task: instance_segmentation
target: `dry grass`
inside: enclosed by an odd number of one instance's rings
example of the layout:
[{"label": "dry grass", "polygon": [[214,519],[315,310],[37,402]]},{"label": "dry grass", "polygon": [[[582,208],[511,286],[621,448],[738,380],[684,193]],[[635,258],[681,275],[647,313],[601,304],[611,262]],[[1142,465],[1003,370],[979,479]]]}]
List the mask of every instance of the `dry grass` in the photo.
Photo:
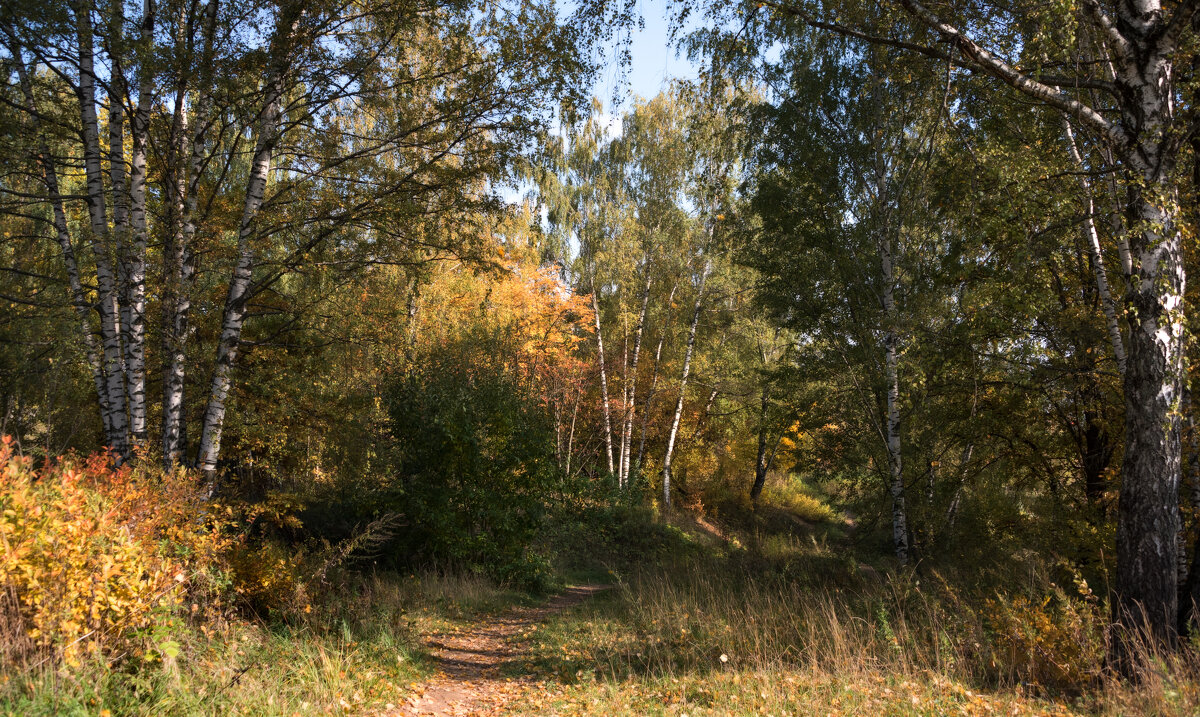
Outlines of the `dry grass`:
[{"label": "dry grass", "polygon": [[1010,714],[1200,715],[1200,660],[1194,647],[1168,657],[1141,649],[1136,680],[1119,680],[1104,669],[1106,607],[1084,587],[1062,588],[1037,575],[1016,595],[964,591],[935,575],[862,575],[854,564],[819,542],[775,537],[756,541],[766,551],[646,565],[629,572],[614,591],[598,603],[560,617],[535,635],[534,669],[560,683],[551,695],[552,712],[587,714]]},{"label": "dry grass", "polygon": [[503,608],[524,597],[498,587],[480,575],[428,572],[409,576],[335,574],[324,587],[324,597],[313,601],[309,611],[292,616],[286,624],[240,619],[199,624],[172,636],[181,643],[179,657],[132,671],[97,660],[66,670],[49,667],[7,674],[0,678],[0,714],[27,715],[101,714],[124,715],[344,715],[380,713],[405,701],[415,684],[424,680],[432,670],[418,641],[421,634],[475,615]]}]

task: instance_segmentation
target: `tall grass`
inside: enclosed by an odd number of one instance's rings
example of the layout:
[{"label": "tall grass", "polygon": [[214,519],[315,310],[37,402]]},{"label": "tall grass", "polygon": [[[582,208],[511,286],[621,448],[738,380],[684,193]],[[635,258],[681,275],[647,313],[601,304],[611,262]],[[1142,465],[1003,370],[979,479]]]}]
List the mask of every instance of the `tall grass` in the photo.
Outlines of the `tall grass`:
[{"label": "tall grass", "polygon": [[[570,684],[595,678],[589,699],[620,701],[648,685],[696,705],[686,691],[706,685],[723,693],[730,715],[786,710],[801,693],[831,708],[847,699],[854,710],[870,711],[876,699],[890,696],[903,712],[938,712],[962,704],[989,704],[996,709],[1081,710],[1111,714],[1200,714],[1200,654],[1194,645],[1169,655],[1142,645],[1135,658],[1135,679],[1121,679],[1106,668],[1108,607],[1083,584],[1065,588],[1050,581],[1043,570],[1026,577],[1015,592],[969,586],[967,580],[930,573],[873,574],[819,544],[791,539],[760,540],[772,557],[748,551],[640,566],[629,571],[606,601],[560,620],[539,639],[539,666]],[[725,698],[742,693],[740,704]]]}]

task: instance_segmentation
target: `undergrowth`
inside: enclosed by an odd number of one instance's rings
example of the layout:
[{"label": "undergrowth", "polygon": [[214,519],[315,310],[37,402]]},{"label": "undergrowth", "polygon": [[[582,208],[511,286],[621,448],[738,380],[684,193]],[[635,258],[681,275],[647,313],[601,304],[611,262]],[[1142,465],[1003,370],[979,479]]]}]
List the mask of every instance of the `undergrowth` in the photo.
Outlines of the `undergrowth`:
[{"label": "undergrowth", "polygon": [[1106,669],[1108,605],[1069,567],[1036,561],[968,573],[951,570],[877,571],[854,560],[847,548],[813,533],[740,534],[725,526],[721,539],[703,540],[692,519],[680,514],[658,537],[685,543],[685,550],[662,548],[615,570],[617,588],[589,604],[557,617],[527,636],[533,649],[527,667],[554,685],[545,695],[514,707],[511,713],[598,714],[1031,714],[1192,715],[1200,713],[1200,644],[1169,656],[1142,649],[1134,679],[1121,679]]},{"label": "undergrowth", "polygon": [[1200,715],[1200,643],[1166,655],[1144,648],[1133,659],[1135,679],[1120,679],[1108,670],[1110,607],[1069,564],[1027,556],[987,567],[894,569],[881,559],[868,566],[847,543],[844,523],[817,492],[799,483],[776,485],[753,506],[738,506],[736,495],[708,492],[706,512],[658,516],[639,499],[591,492],[549,518],[527,550],[552,560],[546,579],[499,584],[487,568],[375,571],[398,560],[384,554],[400,519],[386,513],[337,543],[272,541],[268,527],[294,520],[288,501],[241,506],[204,500],[194,479],[138,465],[116,467],[104,456],[64,459],[37,466],[0,442],[0,579],[0,713],[21,715],[384,714],[405,701],[434,668],[420,646],[421,635],[455,630],[516,604],[529,604],[568,582],[608,582],[614,589],[525,633],[527,661],[508,668],[540,676],[542,684],[511,707],[512,714],[1129,714]]},{"label": "undergrowth", "polygon": [[338,543],[291,544],[267,539],[253,527],[288,520],[287,509],[266,501],[250,507],[210,501],[201,494],[194,475],[163,472],[144,461],[116,467],[109,456],[68,457],[41,465],[15,453],[11,441],[2,441],[0,453],[0,713],[18,715],[226,715],[357,714],[398,704],[432,671],[418,638],[441,622],[467,619],[527,598],[481,575],[439,572],[375,573],[357,557],[379,550],[397,521],[385,515]]}]

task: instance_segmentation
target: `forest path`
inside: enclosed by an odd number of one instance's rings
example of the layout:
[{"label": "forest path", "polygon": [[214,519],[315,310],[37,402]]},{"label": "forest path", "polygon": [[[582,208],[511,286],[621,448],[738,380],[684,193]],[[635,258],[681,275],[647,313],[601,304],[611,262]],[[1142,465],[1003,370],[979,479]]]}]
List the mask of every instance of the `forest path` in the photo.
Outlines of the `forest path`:
[{"label": "forest path", "polygon": [[438,670],[436,675],[418,687],[417,694],[392,714],[400,716],[476,716],[497,714],[517,696],[539,688],[539,681],[530,675],[508,676],[502,674],[504,665],[527,658],[525,647],[511,639],[552,615],[579,604],[610,587],[605,585],[571,586],[544,605],[537,607],[514,607],[499,615],[480,618],[461,631],[430,634],[423,642],[430,649]]}]

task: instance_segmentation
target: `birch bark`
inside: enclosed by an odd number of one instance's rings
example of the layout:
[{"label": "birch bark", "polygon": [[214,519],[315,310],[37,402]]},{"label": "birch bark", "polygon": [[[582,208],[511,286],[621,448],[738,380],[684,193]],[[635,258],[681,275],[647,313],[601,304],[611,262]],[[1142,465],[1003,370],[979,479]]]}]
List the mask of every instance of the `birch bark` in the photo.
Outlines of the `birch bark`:
[{"label": "birch bark", "polygon": [[631,464],[631,447],[636,408],[636,392],[640,352],[652,281],[650,258],[647,254],[643,261],[645,274],[638,321],[635,328],[632,360],[628,379],[629,383],[628,398],[622,428],[622,450],[621,481],[622,487],[628,483]]},{"label": "birch bark", "polygon": [[602,329],[595,277],[593,275],[592,284],[592,302],[594,314],[597,343],[597,348],[601,387],[602,412],[604,421],[604,436],[608,469],[610,474],[614,474],[615,470],[612,439],[611,412],[610,408]]},{"label": "birch bark", "polygon": [[108,415],[108,444],[117,455],[123,458],[128,453],[128,433],[122,353],[118,289],[106,241],[109,237],[107,212],[96,104],[93,34],[90,3],[85,1],[73,3],[78,43],[79,80],[76,90],[80,109],[87,201],[90,225],[89,240],[96,263],[100,331]]},{"label": "birch bark", "polygon": [[258,125],[255,150],[251,164],[238,237],[238,257],[229,285],[200,441],[198,465],[208,484],[210,492],[215,491],[216,468],[220,453],[221,435],[232,374],[246,315],[251,279],[257,256],[255,244],[256,223],[263,201],[271,165],[272,154],[278,140],[278,127],[283,89],[283,68],[276,66],[268,75],[265,84],[265,101]]},{"label": "birch bark", "polygon": [[[1125,377],[1127,360],[1119,322],[1118,311],[1109,286],[1099,236],[1094,218],[1095,212],[1095,205],[1091,182],[1082,172],[1079,176],[1079,183],[1084,196],[1086,210],[1083,227],[1086,245],[1093,268],[1094,276],[1115,360],[1121,377]],[[1069,152],[1076,165],[1082,170],[1084,166],[1083,158],[1078,149],[1071,123],[1068,117],[1063,117],[1064,135],[1065,135]]]},{"label": "birch bark", "polygon": [[665,449],[662,473],[662,490],[664,508],[671,509],[671,496],[670,492],[672,473],[672,459],[679,428],[694,349],[698,324],[701,313],[705,289],[711,266],[709,260],[705,258],[699,282],[688,335],[681,375],[679,392]]},{"label": "birch bark", "polygon": [[[80,271],[69,231],[63,201],[58,184],[56,164],[43,137],[39,139],[39,158],[52,214],[52,222],[67,276],[71,301],[77,315],[88,368],[92,376],[99,406],[102,425],[106,439],[111,435],[111,420],[106,383],[97,349],[95,337],[90,319],[91,307],[88,303],[82,285]],[[14,45],[10,51],[15,59],[19,82],[30,115],[36,123],[40,117],[29,72],[21,58],[20,49]]]},{"label": "birch bark", "polygon": [[133,425],[132,377],[128,370],[132,343],[130,334],[131,312],[129,292],[130,284],[130,194],[126,181],[124,147],[125,111],[124,104],[127,98],[127,88],[124,73],[124,1],[111,2],[111,15],[107,41],[107,53],[110,59],[107,99],[109,144],[108,151],[109,172],[112,200],[112,230],[117,256],[117,287],[121,324],[122,361],[124,366],[123,377],[126,383],[124,388],[130,410],[130,434],[136,444]]},{"label": "birch bark", "polygon": [[[1172,129],[1173,101],[1171,28],[1158,1],[1125,1],[1118,4],[1122,34],[1131,47],[1118,64],[1117,86],[1121,101],[1122,124],[1130,130],[1132,142],[1122,149],[1131,199],[1127,209],[1130,248],[1135,264],[1135,278],[1127,292],[1129,339],[1125,394],[1126,442],[1118,509],[1117,544],[1116,616],[1124,625],[1141,633],[1146,626],[1156,641],[1174,645],[1178,609],[1177,552],[1175,537],[1179,530],[1178,493],[1181,472],[1180,405],[1183,387],[1185,336],[1184,300],[1186,281],[1176,195],[1171,178],[1177,159],[1179,141]],[[1196,3],[1182,3],[1173,21],[1190,20]]]},{"label": "birch bark", "polygon": [[636,464],[639,469],[644,463],[644,458],[650,412],[657,387],[661,355],[669,325],[672,312],[673,299],[678,287],[678,280],[673,284],[666,303],[667,316],[658,340],[656,347],[650,385],[644,402],[640,432],[639,450]]},{"label": "birch bark", "polygon": [[905,490],[901,449],[899,391],[897,312],[894,291],[895,275],[891,240],[886,230],[881,232],[879,243],[883,281],[882,294],[885,328],[886,418],[886,445],[888,457],[893,524],[893,542],[895,555],[900,564],[907,564],[909,557],[907,514],[905,506]]},{"label": "birch bark", "polygon": [[172,176],[168,181],[167,193],[173,200],[172,224],[164,248],[165,271],[167,282],[163,323],[163,390],[162,445],[164,461],[168,468],[187,455],[187,428],[184,414],[187,346],[190,329],[191,292],[195,270],[192,246],[197,226],[197,211],[207,129],[211,115],[214,44],[219,0],[209,0],[205,7],[205,18],[194,114],[190,133],[185,110],[187,76],[182,74],[180,87],[176,91],[176,118],[173,123]]},{"label": "birch bark", "polygon": [[127,254],[125,299],[123,319],[126,332],[126,373],[130,420],[130,432],[136,446],[146,441],[145,304],[145,270],[148,235],[146,201],[147,168],[146,161],[151,105],[153,101],[153,79],[149,68],[155,23],[155,0],[144,0],[141,36],[139,40],[139,87],[138,100],[131,124],[131,146],[129,188],[130,212],[130,240]]}]

